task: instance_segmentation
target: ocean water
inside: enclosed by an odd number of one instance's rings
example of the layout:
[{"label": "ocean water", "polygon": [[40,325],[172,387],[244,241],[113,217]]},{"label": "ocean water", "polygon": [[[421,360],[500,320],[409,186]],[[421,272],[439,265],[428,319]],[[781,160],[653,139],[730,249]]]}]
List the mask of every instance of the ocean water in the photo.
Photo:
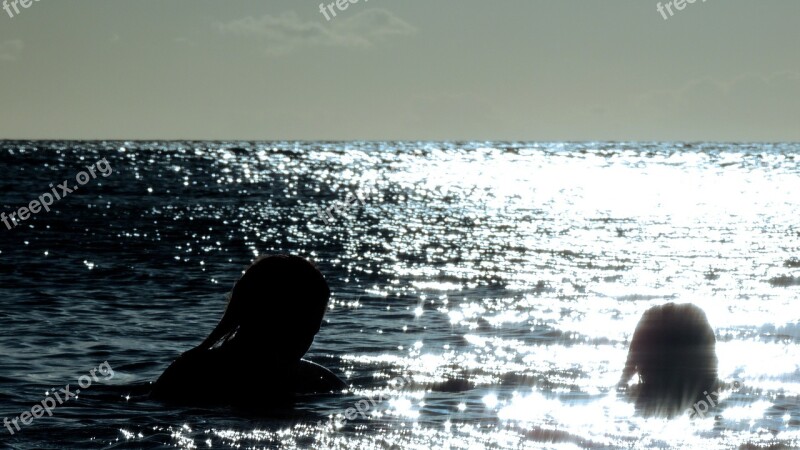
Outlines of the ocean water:
[{"label": "ocean water", "polygon": [[[0,223],[0,417],[16,418],[59,388],[91,382],[80,394],[12,434],[0,428],[0,448],[221,448],[408,449],[605,448],[799,448],[800,436],[800,144],[444,142],[38,142],[0,141],[0,212],[13,213],[66,180],[77,189],[12,229]],[[300,399],[293,410],[265,407],[255,411],[169,406],[146,398],[147,387],[179,353],[201,342],[222,315],[226,293],[256,254],[291,252],[315,260],[334,292],[324,325],[307,357],[330,368],[352,386],[352,393]],[[696,303],[705,310],[716,332],[721,379],[741,384],[722,393],[720,401],[704,418],[644,419],[635,415],[632,404],[615,390],[626,357],[627,343],[643,310],[668,301]],[[79,187],[75,176],[103,157],[113,172],[83,179]],[[325,218],[321,212],[357,193],[364,198]],[[106,362],[114,376],[85,377]],[[223,383],[236,383],[239,372],[233,366]],[[401,387],[390,384],[399,375],[413,380]]]}]

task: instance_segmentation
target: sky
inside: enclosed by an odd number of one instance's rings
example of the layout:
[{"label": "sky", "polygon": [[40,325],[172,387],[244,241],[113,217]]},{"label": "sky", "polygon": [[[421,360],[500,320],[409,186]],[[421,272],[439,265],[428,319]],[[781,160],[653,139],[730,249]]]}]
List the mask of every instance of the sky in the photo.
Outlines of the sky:
[{"label": "sky", "polygon": [[360,0],[326,18],[318,1],[298,0],[36,0],[17,14],[0,10],[0,139],[425,140],[490,140],[575,141],[597,140],[742,141],[800,141],[800,0],[700,0],[662,16],[655,0]]}]

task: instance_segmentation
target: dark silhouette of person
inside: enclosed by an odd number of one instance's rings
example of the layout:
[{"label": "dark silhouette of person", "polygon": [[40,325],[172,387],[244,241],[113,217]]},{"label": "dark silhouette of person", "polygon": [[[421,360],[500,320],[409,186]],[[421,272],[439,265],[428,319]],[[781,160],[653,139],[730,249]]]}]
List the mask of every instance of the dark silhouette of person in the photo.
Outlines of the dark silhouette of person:
[{"label": "dark silhouette of person", "polygon": [[618,387],[626,386],[634,374],[638,374],[639,384],[630,391],[636,400],[636,411],[646,416],[658,416],[673,417],[684,412],[695,403],[704,399],[718,387],[717,369],[718,363],[715,351],[716,337],[703,310],[692,304],[667,303],[647,310],[640,320],[632,337],[626,363]]},{"label": "dark silhouette of person", "polygon": [[228,304],[220,323],[200,345],[184,353],[169,366],[153,385],[151,396],[157,399],[194,405],[271,406],[293,402],[297,394],[319,394],[346,390],[346,384],[326,368],[303,359],[320,327],[329,300],[330,290],[321,272],[307,260],[298,256],[275,255],[257,258],[237,282],[229,296]]}]

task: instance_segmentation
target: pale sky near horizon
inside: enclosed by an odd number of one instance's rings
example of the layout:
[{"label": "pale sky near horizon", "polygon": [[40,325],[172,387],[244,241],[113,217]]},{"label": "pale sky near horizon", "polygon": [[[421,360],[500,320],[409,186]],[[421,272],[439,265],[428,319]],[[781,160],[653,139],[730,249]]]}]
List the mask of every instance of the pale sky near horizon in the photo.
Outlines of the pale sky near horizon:
[{"label": "pale sky near horizon", "polygon": [[293,0],[139,0],[39,0],[12,18],[0,8],[0,139],[269,139],[564,140],[800,141],[800,0],[698,0],[664,21],[653,0],[511,0],[499,1],[458,0],[420,1],[360,0],[328,22],[319,11],[319,1]]}]

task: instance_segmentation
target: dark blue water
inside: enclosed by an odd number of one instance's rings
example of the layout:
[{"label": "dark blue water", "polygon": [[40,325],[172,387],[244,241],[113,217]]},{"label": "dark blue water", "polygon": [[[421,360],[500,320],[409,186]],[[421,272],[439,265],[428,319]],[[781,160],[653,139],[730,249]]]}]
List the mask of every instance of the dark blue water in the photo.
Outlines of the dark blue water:
[{"label": "dark blue water", "polygon": [[[0,417],[15,419],[47,396],[107,362],[114,377],[98,376],[80,395],[11,434],[6,427],[0,430],[1,448],[464,448],[753,448],[757,445],[800,446],[800,310],[796,305],[800,283],[800,145],[443,142],[296,143],[292,142],[0,142],[0,212],[13,213],[66,180],[77,190],[10,229],[0,222],[0,355]],[[171,407],[145,398],[148,385],[179,354],[200,342],[216,324],[225,306],[224,295],[256,254],[296,253],[314,260],[330,283],[334,297],[322,329],[307,357],[332,369],[353,387],[353,394],[303,399],[291,410],[244,411]],[[637,319],[649,306],[667,301],[692,301],[705,309],[717,333],[721,378],[743,382],[704,420],[642,420],[614,390]],[[341,427],[334,425],[361,399],[386,395]],[[321,211],[357,193],[364,198],[324,220]],[[412,376],[413,384],[395,390],[388,381],[397,376]],[[103,159],[112,172],[90,174],[86,168]],[[233,366],[223,383],[237,382],[237,368]],[[75,182],[80,171],[87,171],[86,184]]]}]

